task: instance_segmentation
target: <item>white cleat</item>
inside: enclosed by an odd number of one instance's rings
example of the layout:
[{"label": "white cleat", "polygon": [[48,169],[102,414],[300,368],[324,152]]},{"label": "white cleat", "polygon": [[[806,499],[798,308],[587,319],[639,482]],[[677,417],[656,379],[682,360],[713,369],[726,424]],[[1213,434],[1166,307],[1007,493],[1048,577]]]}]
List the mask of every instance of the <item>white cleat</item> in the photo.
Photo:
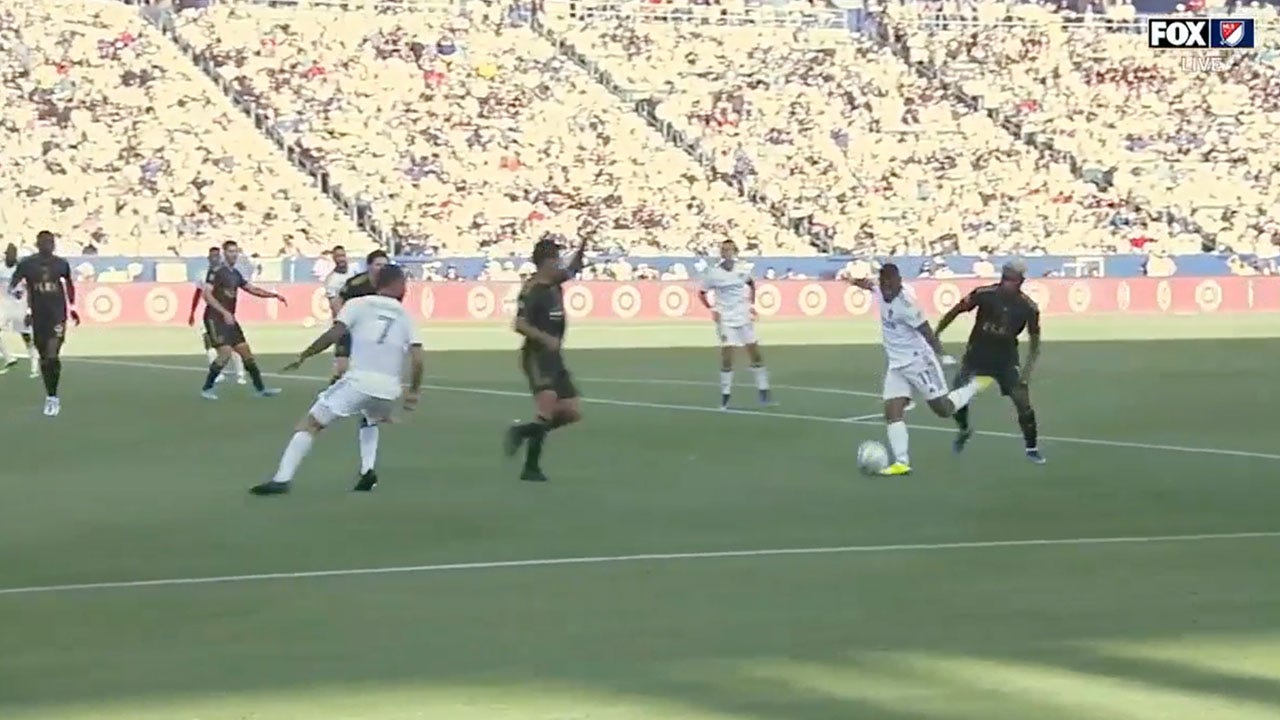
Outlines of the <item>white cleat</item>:
[{"label": "white cleat", "polygon": [[45,403],[43,413],[45,416],[52,417],[59,415],[60,411],[60,400],[56,397],[47,397]]},{"label": "white cleat", "polygon": [[34,379],[40,378],[40,372],[38,367],[32,367],[27,378]]},{"label": "white cleat", "polygon": [[216,379],[214,383],[220,384],[226,381],[226,373],[220,373]]},{"label": "white cleat", "polygon": [[248,384],[248,380],[246,376],[242,374],[237,376],[237,384],[243,386]]}]

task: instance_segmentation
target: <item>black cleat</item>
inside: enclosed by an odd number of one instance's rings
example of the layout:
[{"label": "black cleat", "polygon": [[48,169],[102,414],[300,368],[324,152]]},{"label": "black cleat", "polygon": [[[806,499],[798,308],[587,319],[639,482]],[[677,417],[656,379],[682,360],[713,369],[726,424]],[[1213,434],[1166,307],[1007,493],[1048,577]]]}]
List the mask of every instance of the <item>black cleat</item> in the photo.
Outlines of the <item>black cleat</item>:
[{"label": "black cleat", "polygon": [[369,492],[376,488],[378,481],[377,473],[373,470],[369,470],[361,475],[358,483],[354,486],[353,491],[358,492]]},{"label": "black cleat", "polygon": [[973,434],[973,430],[969,428],[959,430],[953,442],[953,451],[957,454],[962,453],[965,448],[967,443]]},{"label": "black cleat", "polygon": [[722,394],[721,399],[720,409],[725,410],[729,409],[730,403],[730,394]]},{"label": "black cleat", "polygon": [[505,431],[503,443],[503,452],[505,456],[509,458],[514,456],[519,450],[523,444],[525,439],[519,428],[518,424],[513,424]]},{"label": "black cleat", "polygon": [[535,482],[547,482],[548,478],[538,469],[531,469],[527,468],[522,471],[520,478],[522,481]]},{"label": "black cleat", "polygon": [[250,493],[256,495],[261,496],[285,494],[290,491],[290,483],[285,483],[269,481],[255,486],[250,489]]}]

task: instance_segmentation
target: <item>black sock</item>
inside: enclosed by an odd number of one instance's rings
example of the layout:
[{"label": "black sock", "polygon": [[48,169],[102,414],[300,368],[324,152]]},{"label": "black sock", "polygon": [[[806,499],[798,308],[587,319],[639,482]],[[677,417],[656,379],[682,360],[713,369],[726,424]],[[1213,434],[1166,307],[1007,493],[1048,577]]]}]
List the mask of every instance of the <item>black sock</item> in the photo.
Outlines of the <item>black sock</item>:
[{"label": "black sock", "polygon": [[210,364],[206,378],[202,390],[206,391],[211,390],[222,372],[225,365],[226,364],[216,360]]},{"label": "black sock", "polygon": [[526,441],[526,447],[525,470],[536,471],[540,469],[540,459],[545,439],[548,433],[553,429],[554,421],[538,417],[532,421],[519,427]]},{"label": "black sock", "polygon": [[1018,415],[1018,422],[1023,434],[1026,449],[1036,449],[1038,446],[1038,432],[1036,416],[1034,410],[1029,410]]},{"label": "black sock", "polygon": [[953,417],[956,423],[961,430],[968,430],[969,426],[969,406],[967,405],[955,411]]},{"label": "black sock", "polygon": [[261,373],[255,358],[247,358],[243,360],[243,365],[250,378],[255,389],[261,393],[265,388]]},{"label": "black sock", "polygon": [[57,393],[59,375],[59,371],[55,369],[55,363],[59,362],[55,359],[40,359],[40,369],[42,378],[46,391],[47,397],[55,397]]},{"label": "black sock", "polygon": [[57,396],[59,388],[62,365],[60,358],[53,358],[51,361],[51,372],[52,378],[50,383],[52,387],[51,396]]}]

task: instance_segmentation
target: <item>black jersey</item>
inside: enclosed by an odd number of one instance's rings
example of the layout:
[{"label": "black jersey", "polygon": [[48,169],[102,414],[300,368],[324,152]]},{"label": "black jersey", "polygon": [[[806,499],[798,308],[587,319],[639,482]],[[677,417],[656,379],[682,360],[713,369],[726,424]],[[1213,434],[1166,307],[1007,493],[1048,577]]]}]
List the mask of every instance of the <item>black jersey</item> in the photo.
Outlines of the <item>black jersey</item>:
[{"label": "black jersey", "polygon": [[[211,285],[213,297],[226,310],[234,315],[236,308],[239,289],[245,286],[247,282],[241,273],[236,268],[222,264],[209,269],[205,279],[206,284]],[[210,318],[221,319],[221,315],[211,306],[206,306],[205,317]]]},{"label": "black jersey", "polygon": [[[562,286],[558,283],[550,283],[533,278],[522,288],[518,301],[517,316],[539,330],[558,339],[563,339],[566,329],[566,319],[564,310]],[[542,343],[526,337],[524,346],[526,350],[543,350]]]},{"label": "black jersey", "polygon": [[345,281],[339,292],[339,297],[345,302],[355,298],[372,295],[376,294],[376,289],[372,280],[367,271],[352,276]]},{"label": "black jersey", "polygon": [[1025,294],[1020,291],[1013,293],[1001,291],[998,285],[988,285],[976,289],[962,300],[962,307],[967,310],[976,308],[977,312],[975,322],[969,338],[968,354],[985,358],[1010,360],[1016,364],[1018,356],[1018,337],[1024,330],[1034,335],[1039,334],[1040,330],[1038,306]]},{"label": "black jersey", "polygon": [[64,259],[56,255],[44,256],[37,254],[25,258],[19,262],[14,271],[14,279],[26,282],[27,298],[33,318],[48,320],[54,322],[64,322],[67,317],[67,299],[65,282],[71,282],[70,264]]}]

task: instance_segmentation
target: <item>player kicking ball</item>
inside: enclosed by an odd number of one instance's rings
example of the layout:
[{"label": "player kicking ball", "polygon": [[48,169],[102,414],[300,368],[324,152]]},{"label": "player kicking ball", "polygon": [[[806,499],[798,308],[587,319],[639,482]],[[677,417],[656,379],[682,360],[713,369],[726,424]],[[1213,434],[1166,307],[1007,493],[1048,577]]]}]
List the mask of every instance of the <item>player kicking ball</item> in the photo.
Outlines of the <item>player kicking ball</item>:
[{"label": "player kicking ball", "polygon": [[[699,295],[701,302],[712,314],[721,348],[721,369],[720,373],[721,409],[728,409],[733,385],[733,364],[735,347],[743,347],[750,362],[761,404],[771,404],[769,377],[759,347],[754,328],[756,313],[754,309],[755,287],[749,268],[737,261],[738,249],[734,240],[725,240],[720,247],[720,261],[708,269],[703,279]],[[708,297],[708,293],[714,293],[714,307]]]},{"label": "player kicking ball", "polygon": [[332,325],[283,370],[297,370],[307,359],[320,353],[348,334],[352,343],[349,365],[343,376],[323,391],[297,426],[281,458],[274,479],[251,488],[251,494],[274,495],[288,492],[299,465],[311,449],[315,436],[338,418],[360,416],[358,439],[360,459],[360,475],[354,491],[365,492],[373,490],[379,482],[375,470],[379,437],[379,424],[391,421],[393,408],[402,395],[402,379],[408,364],[409,388],[403,392],[402,403],[406,411],[414,411],[419,401],[424,365],[422,349],[414,324],[402,303],[406,290],[406,277],[400,266],[384,266],[375,281],[376,293],[352,299],[344,304]]},{"label": "player kicking ball", "polygon": [[[888,359],[883,388],[886,435],[895,461],[882,471],[881,475],[909,475],[911,471],[909,455],[909,435],[904,416],[913,391],[923,396],[932,411],[940,417],[949,417],[968,404],[980,388],[978,379],[972,378],[954,390],[949,391],[942,368],[944,353],[941,343],[906,288],[896,265],[887,262],[880,270],[878,284],[881,300],[879,304],[883,346]],[[877,289],[877,284],[869,279],[858,279],[853,284],[871,292]]]},{"label": "player kicking ball", "polygon": [[[944,314],[939,321],[937,331],[939,335],[961,314],[976,310],[977,314],[957,378],[957,384],[975,377],[990,377],[999,385],[1001,393],[1012,401],[1023,436],[1026,458],[1037,465],[1047,462],[1038,447],[1038,429],[1036,415],[1030,399],[1029,380],[1040,353],[1041,328],[1038,306],[1021,289],[1025,279],[1025,266],[1017,262],[1009,262],[1003,268],[1000,283],[977,288]],[[963,451],[973,432],[969,422],[969,407],[964,407],[953,416],[959,428],[953,447],[958,454]],[[1025,330],[1028,336],[1029,346],[1025,363],[1019,370],[1018,336]]]}]

